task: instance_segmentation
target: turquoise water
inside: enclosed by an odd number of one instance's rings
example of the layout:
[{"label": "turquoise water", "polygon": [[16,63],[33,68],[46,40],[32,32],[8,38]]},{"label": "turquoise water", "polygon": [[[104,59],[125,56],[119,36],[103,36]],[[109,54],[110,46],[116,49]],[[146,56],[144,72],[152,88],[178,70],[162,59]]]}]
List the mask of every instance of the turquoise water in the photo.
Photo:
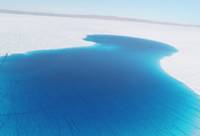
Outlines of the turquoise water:
[{"label": "turquoise water", "polygon": [[194,94],[191,90],[178,81],[172,78],[160,68],[159,62],[162,58],[170,55],[176,52],[176,49],[165,44],[148,40],[121,36],[105,35],[89,35],[85,40],[94,42],[95,46],[68,49],[30,52],[26,54],[18,54],[1,58],[0,75],[0,136],[190,136],[195,130],[199,129],[198,119],[200,114],[200,102],[198,96]]}]

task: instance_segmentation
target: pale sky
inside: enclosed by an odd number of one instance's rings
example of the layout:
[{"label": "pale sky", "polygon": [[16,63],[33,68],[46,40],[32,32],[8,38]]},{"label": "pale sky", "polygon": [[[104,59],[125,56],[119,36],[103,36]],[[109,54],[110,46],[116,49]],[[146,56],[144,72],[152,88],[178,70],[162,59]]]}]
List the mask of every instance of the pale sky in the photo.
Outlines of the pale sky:
[{"label": "pale sky", "polygon": [[0,0],[0,9],[16,9],[21,10],[50,12],[63,13],[86,14],[109,15],[129,17],[154,20],[159,21],[176,22],[183,23],[200,24],[200,0]]}]

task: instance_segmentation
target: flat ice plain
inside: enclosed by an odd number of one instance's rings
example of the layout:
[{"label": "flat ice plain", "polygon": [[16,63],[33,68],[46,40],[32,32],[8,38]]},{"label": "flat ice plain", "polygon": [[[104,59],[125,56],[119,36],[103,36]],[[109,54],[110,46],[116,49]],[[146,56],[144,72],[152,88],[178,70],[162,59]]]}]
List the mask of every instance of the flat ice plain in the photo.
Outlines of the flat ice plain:
[{"label": "flat ice plain", "polygon": [[197,93],[200,94],[200,63],[199,59],[200,57],[200,40],[199,36],[200,34],[200,27],[196,26],[173,25],[167,24],[160,24],[144,22],[130,21],[121,20],[119,19],[115,20],[92,18],[65,17],[47,16],[21,15],[8,14],[4,13],[0,13],[0,55],[23,53],[36,50],[43,50],[65,48],[71,48],[83,46],[89,46],[93,44],[83,40],[87,35],[92,34],[108,34],[121,35],[141,38],[153,40],[161,42],[166,43],[176,48],[178,52],[169,57],[163,59],[161,62],[162,67],[166,72],[192,89]]}]

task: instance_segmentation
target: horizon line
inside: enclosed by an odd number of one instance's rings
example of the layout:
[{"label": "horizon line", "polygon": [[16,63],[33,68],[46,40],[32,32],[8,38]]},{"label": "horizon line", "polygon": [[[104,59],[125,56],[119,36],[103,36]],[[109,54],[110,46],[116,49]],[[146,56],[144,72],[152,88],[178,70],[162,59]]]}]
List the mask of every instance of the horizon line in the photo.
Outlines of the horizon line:
[{"label": "horizon line", "polygon": [[126,17],[114,16],[95,15],[91,14],[85,14],[87,15],[81,14],[69,14],[61,13],[43,12],[26,11],[20,10],[16,10],[4,9],[0,9],[0,14],[7,14],[24,15],[42,16],[57,17],[75,18],[96,19],[107,20],[125,21],[132,22],[134,22],[146,23],[153,24],[168,25],[172,26],[189,27],[193,27],[200,28],[200,25],[196,24],[192,24],[180,23],[172,22],[158,21],[145,19],[133,18]]}]

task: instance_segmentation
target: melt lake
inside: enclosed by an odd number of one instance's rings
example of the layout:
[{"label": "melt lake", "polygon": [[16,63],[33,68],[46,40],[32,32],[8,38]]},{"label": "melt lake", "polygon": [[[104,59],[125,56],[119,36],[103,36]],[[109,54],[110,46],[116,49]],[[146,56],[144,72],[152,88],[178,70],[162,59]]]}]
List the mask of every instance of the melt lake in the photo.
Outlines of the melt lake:
[{"label": "melt lake", "polygon": [[0,57],[0,135],[3,136],[190,136],[199,129],[200,103],[199,96],[181,82],[172,77],[162,70],[160,64],[160,60],[177,52],[177,50],[171,46],[160,42],[131,37],[108,35],[88,35],[84,40],[93,42],[93,46],[86,47],[51,50],[35,51],[22,54],[13,54]]}]

